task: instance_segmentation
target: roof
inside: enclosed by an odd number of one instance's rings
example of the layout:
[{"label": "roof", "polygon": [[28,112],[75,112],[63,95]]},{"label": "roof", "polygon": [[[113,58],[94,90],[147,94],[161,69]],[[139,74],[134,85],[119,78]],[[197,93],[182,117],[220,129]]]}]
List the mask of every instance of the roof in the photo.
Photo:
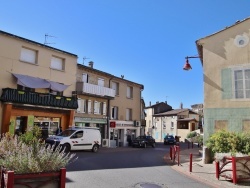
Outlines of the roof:
[{"label": "roof", "polygon": [[154,116],[173,116],[177,115],[182,112],[189,111],[189,112],[195,114],[199,114],[195,112],[194,111],[187,108],[182,108],[184,109],[176,109],[161,113],[153,115]]},{"label": "roof", "polygon": [[176,121],[182,121],[180,122],[187,121],[189,122],[190,121],[196,121],[196,122],[198,121],[194,118],[182,118],[184,119],[179,119]]},{"label": "roof", "polygon": [[189,110],[190,109],[185,108],[183,109],[176,109],[161,113],[157,114],[154,115],[156,116],[171,116],[176,115],[182,112]]},{"label": "roof", "polygon": [[129,80],[127,80],[123,78],[118,77],[106,72],[102,71],[99,70],[88,66],[83,65],[78,63],[77,66],[80,67],[81,67],[90,71],[94,71],[99,73],[102,74],[103,74],[110,77],[111,79],[114,78],[125,81],[126,82],[132,83],[133,84],[140,85],[142,89],[144,89],[144,85],[134,82],[133,82]]},{"label": "roof", "polygon": [[224,31],[235,26],[236,25],[237,25],[250,19],[250,17],[248,17],[240,21],[239,20],[235,22],[236,23],[230,26],[225,27],[225,28],[210,35],[204,37],[197,40],[196,40],[195,44],[196,43],[197,50],[201,61],[203,65],[203,49],[202,51],[203,47],[202,44],[199,43],[201,39],[202,40],[208,38]]},{"label": "roof", "polygon": [[62,53],[66,53],[65,54],[77,57],[78,56],[72,53],[67,52],[59,49],[48,46],[44,44],[33,41],[19,36],[9,33],[5,32],[1,30],[0,29],[0,34],[5,35],[9,37],[24,41],[30,43],[31,43],[35,45],[41,46],[42,47],[47,48],[51,50],[57,51]]}]

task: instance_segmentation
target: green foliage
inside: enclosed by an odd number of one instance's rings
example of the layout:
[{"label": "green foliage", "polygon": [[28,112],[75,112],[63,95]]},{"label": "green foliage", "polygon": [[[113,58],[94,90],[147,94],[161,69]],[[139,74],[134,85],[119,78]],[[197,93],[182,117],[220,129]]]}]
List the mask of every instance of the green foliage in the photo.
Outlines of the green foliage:
[{"label": "green foliage", "polygon": [[191,132],[187,134],[187,138],[192,138],[197,136],[197,132],[193,131],[194,132]]},{"label": "green foliage", "polygon": [[200,146],[203,146],[203,137],[204,136],[200,135],[198,136],[197,137],[197,141]]},{"label": "green foliage", "polygon": [[57,171],[64,167],[71,162],[77,159],[74,154],[66,153],[60,147],[48,146],[46,147],[44,143],[41,143],[39,135],[40,131],[36,128],[35,128],[20,136],[14,135],[9,133],[3,134],[0,141],[0,166],[2,166],[8,170],[13,170],[17,174],[29,173],[50,172]]},{"label": "green foliage", "polygon": [[221,130],[211,135],[207,141],[206,144],[207,147],[213,151],[211,152],[218,153],[229,153],[233,154],[238,153],[246,154],[250,154],[250,133],[240,133],[230,132],[223,130]]}]

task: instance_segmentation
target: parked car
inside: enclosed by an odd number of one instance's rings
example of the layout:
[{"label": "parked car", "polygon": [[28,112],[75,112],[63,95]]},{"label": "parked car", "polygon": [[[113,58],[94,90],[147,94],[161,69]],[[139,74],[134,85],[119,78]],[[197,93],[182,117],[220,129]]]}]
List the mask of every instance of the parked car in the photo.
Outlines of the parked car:
[{"label": "parked car", "polygon": [[140,136],[136,137],[136,138],[132,140],[132,146],[135,147],[142,147],[146,148],[148,145],[154,147],[155,147],[155,139],[151,136]]},{"label": "parked car", "polygon": [[97,128],[90,127],[86,127],[84,128],[73,128],[67,129],[57,135],[49,137],[45,141],[46,144],[54,145],[58,146],[59,145],[63,147],[61,148],[64,148],[66,152],[68,152],[72,150],[92,150],[93,152],[97,152],[100,146],[101,142],[101,137],[100,130]]},{"label": "parked car", "polygon": [[176,144],[176,140],[174,136],[170,135],[166,135],[164,138],[164,143],[165,145],[170,144]]}]

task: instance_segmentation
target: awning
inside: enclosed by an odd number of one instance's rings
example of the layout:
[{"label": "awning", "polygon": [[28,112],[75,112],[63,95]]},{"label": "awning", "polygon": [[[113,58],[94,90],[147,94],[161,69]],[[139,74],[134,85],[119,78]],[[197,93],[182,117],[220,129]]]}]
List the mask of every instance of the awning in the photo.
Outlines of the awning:
[{"label": "awning", "polygon": [[43,79],[26,75],[16,74],[12,73],[17,79],[17,84],[25,87],[34,88],[47,88],[52,90],[55,91],[61,92],[65,90],[68,86],[68,85],[61,84],[56,82],[50,81]]}]

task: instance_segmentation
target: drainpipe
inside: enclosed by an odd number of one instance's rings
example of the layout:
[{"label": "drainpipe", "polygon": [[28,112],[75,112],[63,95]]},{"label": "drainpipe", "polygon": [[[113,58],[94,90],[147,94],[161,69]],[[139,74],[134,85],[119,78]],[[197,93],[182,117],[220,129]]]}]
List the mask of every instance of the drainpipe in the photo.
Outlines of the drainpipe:
[{"label": "drainpipe", "polygon": [[[110,100],[108,97],[107,115],[107,139],[109,140],[108,143],[109,148],[110,146],[110,120],[109,122],[110,118]],[[115,77],[111,77],[109,80],[109,87],[110,89],[111,81],[111,80]]]}]

